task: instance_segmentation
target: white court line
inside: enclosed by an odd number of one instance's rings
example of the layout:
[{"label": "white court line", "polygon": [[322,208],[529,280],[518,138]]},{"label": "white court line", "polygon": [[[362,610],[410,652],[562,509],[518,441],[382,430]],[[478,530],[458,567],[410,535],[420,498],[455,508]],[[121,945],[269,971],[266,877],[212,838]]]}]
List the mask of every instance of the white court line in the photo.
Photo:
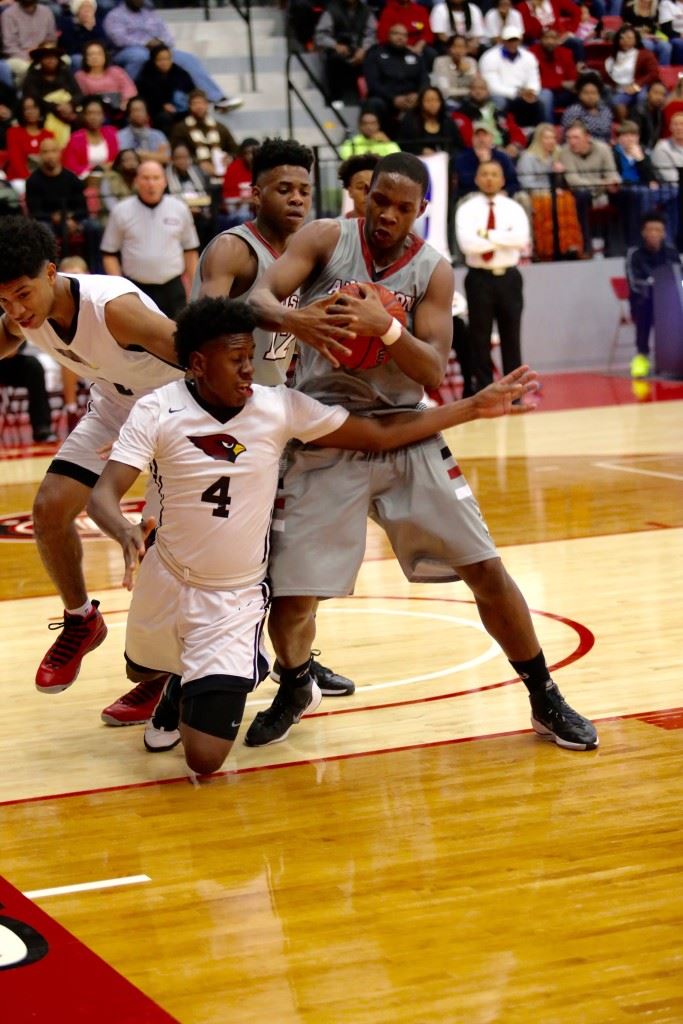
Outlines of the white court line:
[{"label": "white court line", "polygon": [[679,474],[673,474],[657,471],[653,471],[624,466],[606,462],[597,462],[593,464],[599,468],[603,468],[621,472],[673,480],[678,481],[683,481],[683,475]]},{"label": "white court line", "polygon": [[150,877],[144,874],[128,876],[72,885],[28,891],[22,894],[29,899],[35,899],[57,895],[91,891],[152,881]]}]

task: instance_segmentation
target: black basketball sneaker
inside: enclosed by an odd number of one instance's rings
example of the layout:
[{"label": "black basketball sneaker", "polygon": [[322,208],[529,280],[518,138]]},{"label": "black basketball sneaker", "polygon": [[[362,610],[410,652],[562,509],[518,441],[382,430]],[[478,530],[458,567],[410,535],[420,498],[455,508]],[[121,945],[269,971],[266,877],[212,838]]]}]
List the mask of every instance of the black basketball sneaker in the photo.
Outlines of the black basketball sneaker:
[{"label": "black basketball sneaker", "polygon": [[536,733],[544,738],[551,740],[563,748],[574,750],[594,750],[599,746],[599,740],[596,728],[589,720],[578,713],[566,702],[557,685],[549,679],[544,690],[529,696],[532,711],[531,722]]},{"label": "black basketball sneaker", "polygon": [[[310,667],[310,672],[316,681],[323,696],[339,697],[352,695],[355,691],[355,685],[353,681],[324,666],[314,659]],[[280,681],[280,665],[276,659],[269,675],[278,685]],[[320,655],[320,650],[312,650],[314,658]]]}]

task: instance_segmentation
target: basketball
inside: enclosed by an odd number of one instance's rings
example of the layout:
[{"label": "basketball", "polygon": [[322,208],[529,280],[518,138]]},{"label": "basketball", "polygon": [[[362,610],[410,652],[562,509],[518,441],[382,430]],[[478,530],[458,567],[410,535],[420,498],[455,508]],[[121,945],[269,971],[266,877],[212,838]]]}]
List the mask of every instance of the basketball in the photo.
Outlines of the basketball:
[{"label": "basketball", "polygon": [[[367,370],[376,368],[387,362],[391,357],[390,349],[384,346],[380,338],[376,336],[357,335],[354,339],[344,339],[343,344],[351,350],[351,355],[347,356],[336,354],[340,364],[349,369],[358,370]],[[373,289],[389,314],[405,326],[407,320],[406,311],[393,292],[380,284],[365,282],[346,284],[340,289],[340,293],[360,298],[360,286]]]}]

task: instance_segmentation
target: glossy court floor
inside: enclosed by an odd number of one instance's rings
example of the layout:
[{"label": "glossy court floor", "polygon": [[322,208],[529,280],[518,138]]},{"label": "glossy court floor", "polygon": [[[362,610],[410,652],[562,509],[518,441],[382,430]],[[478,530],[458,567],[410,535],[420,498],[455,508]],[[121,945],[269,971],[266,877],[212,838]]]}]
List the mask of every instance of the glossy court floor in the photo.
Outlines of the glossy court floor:
[{"label": "glossy court floor", "polygon": [[[683,1022],[681,771],[683,759],[683,385],[655,385],[636,402],[628,380],[569,374],[545,380],[539,410],[526,417],[466,425],[449,436],[507,565],[525,593],[556,680],[571,703],[598,723],[602,745],[595,753],[570,753],[538,740],[530,731],[526,693],[482,628],[464,585],[418,586],[406,584],[379,530],[369,528],[367,557],[353,598],[325,603],[318,616],[321,659],[358,681],[354,698],[329,700],[278,746],[252,751],[237,743],[223,775],[195,784],[186,777],[181,753],[146,755],[140,728],[112,729],[100,724],[99,709],[127,687],[121,665],[128,594],[119,588],[121,553],[82,522],[88,579],[110,626],[106,643],[87,658],[76,685],[53,698],[33,690],[34,670],[52,637],[46,625],[61,615],[30,540],[30,506],[46,458],[15,458],[7,447],[1,464],[3,727],[0,748],[0,992],[6,1024],[175,1021],[185,1024],[615,1024]],[[3,913],[52,936],[42,959],[2,972]],[[268,681],[249,701],[244,726],[275,692]],[[41,1017],[38,978],[53,998]]]}]

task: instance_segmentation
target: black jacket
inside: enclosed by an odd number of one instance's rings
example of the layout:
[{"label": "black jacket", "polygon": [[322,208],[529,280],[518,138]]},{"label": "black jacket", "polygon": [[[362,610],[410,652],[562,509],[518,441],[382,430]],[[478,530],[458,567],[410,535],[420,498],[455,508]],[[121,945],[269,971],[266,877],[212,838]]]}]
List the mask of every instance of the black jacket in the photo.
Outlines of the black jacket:
[{"label": "black jacket", "polygon": [[422,56],[414,54],[406,48],[397,48],[387,43],[374,46],[366,56],[364,63],[364,75],[368,88],[369,97],[378,97],[390,103],[395,97],[418,92],[429,84],[429,78]]},{"label": "black jacket", "polygon": [[37,169],[28,178],[26,184],[26,203],[29,214],[36,220],[50,221],[53,213],[71,214],[78,222],[87,218],[87,211],[83,182],[69,170],[63,169],[58,176],[47,176],[41,169]]}]

